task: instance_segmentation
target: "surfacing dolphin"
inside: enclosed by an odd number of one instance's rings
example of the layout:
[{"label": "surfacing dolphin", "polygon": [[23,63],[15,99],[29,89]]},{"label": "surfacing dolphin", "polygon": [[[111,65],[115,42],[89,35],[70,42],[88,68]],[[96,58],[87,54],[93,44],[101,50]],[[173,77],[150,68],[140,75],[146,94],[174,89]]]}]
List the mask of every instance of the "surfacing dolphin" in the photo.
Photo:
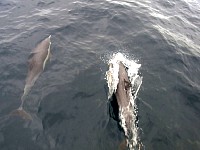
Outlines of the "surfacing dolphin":
[{"label": "surfacing dolphin", "polygon": [[126,125],[127,129],[130,129],[132,124],[132,115],[131,115],[129,110],[132,106],[131,105],[130,98],[131,100],[131,84],[129,80],[127,72],[125,68],[125,67],[121,61],[119,64],[119,71],[118,76],[119,80],[115,94],[119,108],[122,114],[125,118],[125,127]]},{"label": "surfacing dolphin", "polygon": [[123,141],[120,145],[120,150],[125,149],[127,149],[127,145],[129,147],[131,143],[130,141],[132,137],[133,133],[132,132],[133,124],[134,124],[132,111],[133,108],[131,103],[131,99],[132,93],[131,88],[132,86],[130,81],[128,75],[126,68],[122,62],[120,60],[119,64],[118,79],[119,79],[118,82],[116,91],[114,93],[116,99],[118,104],[119,111],[119,115],[120,123],[124,131],[126,137],[126,141]]},{"label": "surfacing dolphin", "polygon": [[30,57],[31,57],[28,61],[29,66],[28,68],[28,72],[25,83],[24,92],[21,98],[21,104],[19,108],[18,109],[11,112],[12,115],[16,115],[20,116],[25,119],[32,120],[32,119],[31,115],[24,110],[23,107],[24,102],[28,94],[36,81],[44,69],[47,61],[50,57],[51,53],[50,52],[51,40],[50,42],[51,35],[39,43],[36,47],[31,53]]},{"label": "surfacing dolphin", "polygon": [[119,71],[118,75],[119,81],[117,87],[117,89],[115,93],[117,100],[119,106],[122,107],[127,107],[130,101],[130,96],[128,92],[129,88],[130,90],[131,84],[128,77],[127,70],[126,72],[125,67],[122,63],[121,61],[119,64]]}]

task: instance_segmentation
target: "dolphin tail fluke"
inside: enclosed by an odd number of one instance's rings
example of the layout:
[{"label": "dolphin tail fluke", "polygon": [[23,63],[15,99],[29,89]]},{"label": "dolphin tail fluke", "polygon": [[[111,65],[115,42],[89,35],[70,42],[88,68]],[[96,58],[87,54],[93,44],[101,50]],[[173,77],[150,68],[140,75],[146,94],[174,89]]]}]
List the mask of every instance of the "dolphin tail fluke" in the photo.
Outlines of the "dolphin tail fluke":
[{"label": "dolphin tail fluke", "polygon": [[26,120],[32,120],[32,118],[30,114],[26,112],[23,108],[19,108],[15,110],[10,113],[10,115],[14,116],[18,116]]}]

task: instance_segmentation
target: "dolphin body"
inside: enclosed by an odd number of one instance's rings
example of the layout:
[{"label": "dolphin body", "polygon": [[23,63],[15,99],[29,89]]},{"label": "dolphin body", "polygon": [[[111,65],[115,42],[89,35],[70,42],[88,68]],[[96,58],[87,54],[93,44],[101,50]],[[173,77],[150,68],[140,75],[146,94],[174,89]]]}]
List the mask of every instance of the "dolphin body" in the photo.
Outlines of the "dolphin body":
[{"label": "dolphin body", "polygon": [[[132,138],[132,129],[134,124],[133,119],[132,110],[133,108],[130,100],[131,100],[132,91],[131,90],[131,86],[132,86],[130,81],[128,77],[128,74],[126,68],[122,62],[119,62],[119,64],[118,79],[119,79],[116,91],[114,93],[115,96],[118,104],[119,110],[119,115],[120,123],[125,133],[125,135],[127,139],[128,140],[124,143],[123,144],[127,143],[130,146],[129,144],[131,144],[129,140]],[[125,145],[122,147],[124,147]]]},{"label": "dolphin body", "polygon": [[125,68],[125,67],[121,61],[119,64],[119,71],[118,76],[119,80],[115,94],[119,108],[120,113],[125,117],[125,126],[129,129],[131,128],[131,124],[132,118],[130,113],[129,110],[131,107],[131,103],[130,101],[131,97],[130,97],[132,93],[131,92],[131,82],[129,80],[127,72]]},{"label": "dolphin body", "polygon": [[119,81],[117,87],[117,91],[116,89],[115,96],[116,96],[119,107],[127,107],[130,101],[130,97],[129,92],[131,85],[131,84],[129,80],[127,72],[125,68],[125,67],[121,61],[119,64],[119,70],[118,75]]},{"label": "dolphin body", "polygon": [[39,43],[36,47],[31,53],[30,57],[31,57],[28,61],[29,66],[28,68],[28,72],[25,83],[24,92],[21,98],[21,103],[20,107],[16,110],[14,110],[11,114],[20,116],[25,119],[32,120],[32,119],[31,115],[24,110],[23,107],[24,102],[28,94],[36,81],[44,69],[47,61],[50,57],[51,55],[50,51],[51,41],[50,42],[51,35]]}]

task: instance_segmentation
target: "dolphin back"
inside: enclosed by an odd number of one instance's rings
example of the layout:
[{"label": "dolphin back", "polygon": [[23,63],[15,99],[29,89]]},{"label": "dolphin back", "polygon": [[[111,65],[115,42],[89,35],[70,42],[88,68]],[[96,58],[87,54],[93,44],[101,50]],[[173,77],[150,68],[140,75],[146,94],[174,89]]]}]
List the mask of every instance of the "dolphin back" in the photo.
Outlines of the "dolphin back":
[{"label": "dolphin back", "polygon": [[128,78],[128,74],[125,68],[125,67],[121,61],[119,64],[119,70],[118,75],[119,81],[117,87],[117,89],[115,93],[119,107],[123,107],[121,108],[128,106],[128,105],[130,101],[130,97],[129,95],[131,84]]}]

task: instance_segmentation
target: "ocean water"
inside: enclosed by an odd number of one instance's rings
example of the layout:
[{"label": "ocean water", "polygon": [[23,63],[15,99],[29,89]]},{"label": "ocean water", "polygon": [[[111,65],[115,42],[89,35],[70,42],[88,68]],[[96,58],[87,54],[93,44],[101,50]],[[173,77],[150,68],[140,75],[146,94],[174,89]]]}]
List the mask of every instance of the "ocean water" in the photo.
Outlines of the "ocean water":
[{"label": "ocean water", "polygon": [[[0,0],[0,150],[36,150],[61,150],[65,149],[76,150],[116,150],[124,139],[124,134],[117,121],[109,113],[108,88],[105,76],[108,67],[107,63],[113,54],[119,52],[138,62],[141,66],[138,73],[143,77],[141,86],[136,98],[138,125],[140,131],[138,135],[146,150],[189,150],[196,150],[200,149],[200,52],[200,0],[159,1],[147,0],[86,0],[82,1],[62,0]],[[33,121],[26,121],[18,117],[9,116],[10,112],[19,107],[28,67],[27,63],[30,52],[38,43],[51,34],[51,51],[53,55],[51,61],[47,63],[46,68],[36,82],[23,106],[33,116]]]}]

